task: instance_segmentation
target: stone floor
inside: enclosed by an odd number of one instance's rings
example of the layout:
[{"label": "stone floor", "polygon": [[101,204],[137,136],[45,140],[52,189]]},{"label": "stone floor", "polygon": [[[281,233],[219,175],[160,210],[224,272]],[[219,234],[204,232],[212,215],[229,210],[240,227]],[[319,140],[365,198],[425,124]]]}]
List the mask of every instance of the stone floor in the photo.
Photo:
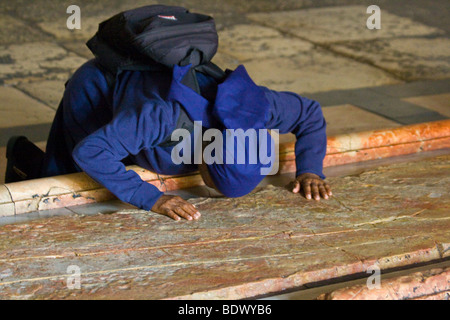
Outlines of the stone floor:
[{"label": "stone floor", "polygon": [[[449,218],[450,156],[448,151],[440,156],[411,156],[402,162],[376,167],[367,167],[329,179],[334,189],[334,197],[328,201],[309,201],[284,189],[282,181],[267,184],[251,194],[239,199],[195,197],[191,199],[203,214],[199,221],[175,223],[166,217],[134,208],[119,207],[101,215],[97,209],[88,210],[89,206],[67,208],[67,215],[61,212],[40,219],[11,223],[2,223],[0,227],[0,299],[120,298],[173,299],[237,299],[278,293],[288,290],[306,288],[316,283],[347,277],[367,277],[366,271],[375,265],[380,268],[382,276],[391,270],[433,262],[441,262],[450,257],[450,223]],[[75,290],[67,287],[70,266],[76,266],[81,273],[81,288]]]}]

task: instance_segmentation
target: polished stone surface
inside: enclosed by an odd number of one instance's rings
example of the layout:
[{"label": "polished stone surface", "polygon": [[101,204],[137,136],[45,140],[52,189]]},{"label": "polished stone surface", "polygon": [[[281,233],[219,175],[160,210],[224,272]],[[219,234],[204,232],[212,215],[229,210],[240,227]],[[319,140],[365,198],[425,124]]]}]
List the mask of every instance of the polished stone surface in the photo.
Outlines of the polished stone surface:
[{"label": "polished stone surface", "polygon": [[433,268],[426,271],[418,272],[392,279],[381,281],[376,286],[368,279],[368,283],[374,286],[369,288],[367,285],[359,285],[341,289],[331,292],[323,294],[318,297],[319,300],[450,300],[450,267],[444,268]]},{"label": "polished stone surface", "polygon": [[[328,201],[309,201],[278,186],[268,185],[247,196],[235,199],[217,198],[195,198],[191,200],[202,214],[202,218],[194,222],[175,222],[166,217],[136,209],[124,209],[110,214],[58,216],[33,221],[0,226],[0,268],[2,276],[0,297],[4,299],[115,298],[189,298],[235,299],[261,295],[298,287],[307,284],[364,272],[375,263],[382,269],[408,266],[418,263],[442,259],[449,256],[450,240],[449,199],[450,155],[363,170],[355,175],[331,178],[334,196]],[[79,266],[81,273],[81,289],[67,289],[68,266]]]}]

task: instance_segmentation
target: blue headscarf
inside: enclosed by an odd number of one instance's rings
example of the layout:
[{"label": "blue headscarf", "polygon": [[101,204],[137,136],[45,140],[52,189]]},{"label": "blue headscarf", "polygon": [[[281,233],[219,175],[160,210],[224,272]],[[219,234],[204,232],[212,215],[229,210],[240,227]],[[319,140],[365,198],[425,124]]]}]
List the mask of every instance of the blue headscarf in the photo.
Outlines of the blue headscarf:
[{"label": "blue headscarf", "polygon": [[275,159],[274,148],[274,142],[269,132],[266,128],[266,124],[269,118],[270,104],[266,97],[263,89],[255,84],[249,76],[244,66],[240,66],[228,75],[224,81],[218,85],[215,99],[211,102],[180,82],[189,70],[190,65],[182,67],[176,65],[173,70],[172,82],[167,99],[177,101],[182,104],[192,121],[201,121],[204,128],[214,128],[222,131],[223,150],[221,155],[223,159],[222,163],[213,163],[207,165],[211,177],[217,189],[227,197],[238,197],[248,194],[258,185],[270,169],[267,164],[273,164]]}]

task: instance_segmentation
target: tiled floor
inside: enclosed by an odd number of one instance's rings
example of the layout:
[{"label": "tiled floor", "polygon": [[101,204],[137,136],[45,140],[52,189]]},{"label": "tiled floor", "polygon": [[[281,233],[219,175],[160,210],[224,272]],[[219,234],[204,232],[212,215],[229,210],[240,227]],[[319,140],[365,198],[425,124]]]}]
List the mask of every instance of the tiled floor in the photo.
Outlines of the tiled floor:
[{"label": "tiled floor", "polygon": [[450,93],[446,93],[444,94],[432,95],[412,97],[410,98],[404,98],[405,101],[430,109],[439,113],[446,117],[450,117]]},{"label": "tiled floor", "polygon": [[21,126],[26,126],[36,124],[48,123],[52,121],[54,116],[54,110],[47,106],[32,98],[23,92],[13,87],[0,87],[0,94],[1,98],[0,109],[2,115],[0,118],[0,128],[16,127]]},{"label": "tiled floor", "polygon": [[333,106],[323,108],[323,112],[327,123],[327,135],[332,136],[349,133],[389,128],[400,126],[400,124],[396,122],[362,109],[350,104],[345,104],[347,105]]},{"label": "tiled floor", "polygon": [[[220,41],[219,50],[214,60],[220,66],[233,69],[240,64],[244,64],[255,82],[273,89],[292,91],[320,101],[328,126],[328,135],[334,135],[444,119],[450,116],[450,45],[446,27],[421,13],[416,15],[420,22],[407,15],[403,15],[392,4],[387,11],[382,5],[382,30],[369,30],[365,27],[366,5],[353,5],[352,1],[339,0],[340,6],[326,7],[319,1],[316,8],[306,7],[299,2],[285,2],[276,5],[271,1],[258,1],[259,10],[255,11],[253,6],[238,1],[222,2],[210,1],[207,5],[197,0],[188,0],[185,5],[199,11],[205,10],[216,18]],[[73,71],[92,56],[83,43],[95,33],[97,24],[109,16],[124,9],[152,3],[147,1],[136,0],[110,5],[103,0],[95,3],[78,1],[82,12],[82,30],[68,30],[65,23],[68,15],[44,1],[33,1],[27,11],[17,4],[0,5],[0,99],[0,182],[4,180],[5,148],[8,137],[24,134],[44,148],[51,122],[63,92],[65,82]],[[434,14],[438,17],[443,8],[436,8]],[[282,141],[293,139],[287,135]]]},{"label": "tiled floor", "polygon": [[319,43],[330,43],[348,41],[364,41],[373,39],[403,37],[408,36],[424,36],[434,34],[442,34],[443,31],[391,13],[386,11],[382,11],[382,28],[379,30],[371,30],[367,28],[361,28],[361,22],[366,22],[368,15],[366,14],[367,6],[357,5],[359,6],[341,6],[318,8],[262,13],[255,13],[247,15],[250,20],[284,31],[295,36]]}]

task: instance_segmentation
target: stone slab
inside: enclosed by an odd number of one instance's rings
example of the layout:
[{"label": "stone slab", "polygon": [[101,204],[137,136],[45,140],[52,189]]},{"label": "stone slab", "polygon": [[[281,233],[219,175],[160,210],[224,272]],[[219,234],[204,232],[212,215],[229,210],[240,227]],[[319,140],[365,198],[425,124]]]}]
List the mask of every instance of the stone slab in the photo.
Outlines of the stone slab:
[{"label": "stone slab", "polygon": [[381,281],[378,287],[372,288],[362,285],[345,288],[334,291],[330,293],[323,294],[317,298],[320,300],[412,300],[416,299],[448,300],[450,297],[450,267],[427,270],[429,271],[418,272],[385,281]]},{"label": "stone slab", "polygon": [[12,202],[12,200],[7,188],[5,185],[0,185],[0,215],[1,217],[6,216],[10,216],[15,214],[14,205]]},{"label": "stone slab", "polygon": [[[51,38],[44,33],[41,32],[37,29],[29,26],[23,22],[9,15],[5,14],[0,14],[0,45],[15,43],[33,42],[38,40],[43,41],[47,40],[47,41]],[[0,56],[0,61],[8,58],[4,56]]]},{"label": "stone slab", "polygon": [[436,95],[445,94],[449,92],[450,84],[450,79],[444,79],[440,80],[428,80],[411,82],[397,85],[389,86],[382,86],[370,88],[368,89],[383,95],[387,95],[392,97],[403,98],[422,96],[429,95]]},{"label": "stone slab", "polygon": [[396,97],[392,97],[382,92],[382,90],[372,90],[372,88],[363,88],[363,89],[347,91],[335,91],[327,97],[326,93],[315,95],[306,95],[315,99],[321,102],[323,101],[325,105],[329,105],[334,101],[338,104],[344,103],[349,103],[370,112],[402,124],[411,124],[442,120],[446,119],[446,117],[433,110],[409,102],[405,100],[401,100]]},{"label": "stone slab", "polygon": [[41,141],[46,141],[51,128],[52,122],[46,122],[48,123],[36,124],[32,124],[10,127],[0,128],[0,146],[5,147],[10,137],[17,135],[24,135],[30,139],[34,142]]},{"label": "stone slab", "polygon": [[381,10],[381,30],[369,30],[366,25],[366,21],[370,15],[366,13],[367,6],[357,5],[355,6],[340,6],[288,11],[260,13],[247,14],[249,19],[261,24],[272,27],[303,39],[307,39],[312,42],[319,43],[326,43],[339,42],[353,40],[368,40],[380,38],[390,38],[410,36],[422,36],[435,34],[444,34],[442,30],[428,26],[405,17],[392,14],[385,10]]},{"label": "stone slab", "polygon": [[52,109],[56,110],[62,98],[65,88],[65,84],[66,80],[43,80],[39,81],[24,81],[19,83],[16,87],[33,97],[44,103]]},{"label": "stone slab", "polygon": [[2,86],[4,87],[0,87],[0,97],[2,97],[2,102],[0,105],[0,127],[3,128],[14,126],[16,126],[45,123],[52,122],[54,117],[55,111],[47,106],[33,99],[15,88]]},{"label": "stone slab", "polygon": [[50,80],[58,79],[63,80],[67,80],[70,75],[74,71],[84,63],[86,59],[69,52],[56,44],[51,42],[29,42],[31,43],[9,45],[5,46],[0,46],[0,56],[8,57],[8,62],[0,64],[0,79],[12,83],[18,83],[13,79],[22,78],[44,78]]},{"label": "stone slab", "polygon": [[65,40],[67,41],[63,41],[59,42],[60,45],[66,49],[66,50],[74,53],[89,60],[94,58],[93,54],[86,45],[86,41],[80,40]]},{"label": "stone slab", "polygon": [[368,96],[367,101],[371,101],[376,93],[376,100],[384,100],[387,98],[395,98],[399,100],[404,98],[431,95],[438,95],[448,93],[450,86],[450,79],[445,79],[441,80],[421,81],[404,83],[393,85],[385,85],[373,87],[345,90],[336,90],[312,93],[304,93],[304,96],[317,101],[323,106],[330,106],[346,104],[352,104],[354,99],[358,102],[364,103],[364,96]]},{"label": "stone slab", "polygon": [[450,39],[446,37],[439,37],[437,38],[407,38],[385,39],[379,39],[371,41],[354,41],[337,44],[332,44],[331,48],[335,51],[369,63],[377,66],[394,74],[403,79],[408,81],[445,79],[450,77]]},{"label": "stone slab", "polygon": [[347,105],[334,106],[330,106],[322,109],[327,125],[327,136],[332,136],[357,132],[397,127],[401,125],[394,121],[385,118],[352,105],[346,104]]},{"label": "stone slab", "polygon": [[[450,233],[449,198],[445,196],[450,192],[450,155],[424,160],[395,164],[367,170],[357,175],[331,178],[334,196],[330,201],[309,201],[280,187],[267,186],[241,198],[196,198],[191,200],[202,213],[202,218],[194,222],[185,221],[177,223],[166,217],[141,210],[126,209],[112,214],[63,216],[0,226],[0,268],[2,276],[0,299],[17,299],[130,299],[237,299],[278,292],[325,280],[363,273],[375,263],[383,270],[441,259],[450,256]],[[81,289],[67,289],[68,266],[79,266],[81,273]]]},{"label": "stone slab", "polygon": [[401,82],[382,70],[334,54],[322,49],[317,49],[302,53],[292,57],[282,58],[276,58],[253,60],[248,61],[244,64],[255,83],[265,86],[278,91],[290,91],[298,93],[323,91],[345,89],[352,89],[366,87],[377,86],[385,84],[397,84]]},{"label": "stone slab", "polygon": [[257,60],[269,58],[285,57],[294,56],[312,49],[313,45],[310,43],[296,38],[283,36],[280,32],[270,28],[256,25],[236,25],[232,27],[219,32],[219,50],[222,52],[234,57],[242,62],[250,60]]},{"label": "stone slab", "polygon": [[402,99],[408,102],[433,110],[447,117],[450,117],[450,93],[445,93],[447,94],[443,94],[424,96],[419,96]]}]

